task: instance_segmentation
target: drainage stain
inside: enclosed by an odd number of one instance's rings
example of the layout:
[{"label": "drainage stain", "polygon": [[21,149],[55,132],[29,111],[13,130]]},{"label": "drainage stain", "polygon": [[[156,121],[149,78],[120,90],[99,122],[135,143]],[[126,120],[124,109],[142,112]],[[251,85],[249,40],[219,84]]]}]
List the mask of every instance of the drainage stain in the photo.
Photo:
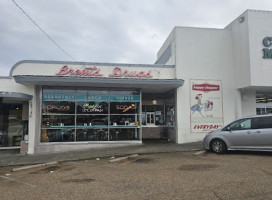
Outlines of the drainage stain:
[{"label": "drainage stain", "polygon": [[153,159],[143,158],[141,158],[134,161],[136,163],[149,163],[153,161]]},{"label": "drainage stain", "polygon": [[217,166],[219,165],[211,164],[197,164],[193,165],[184,165],[179,168],[179,170],[190,171],[200,171],[209,170],[215,168],[219,167]]},{"label": "drainage stain", "polygon": [[95,181],[95,179],[65,179],[67,180],[62,180],[63,183],[87,183]]},{"label": "drainage stain", "polygon": [[59,171],[70,171],[76,168],[74,167],[66,167],[68,168],[64,168]]},{"label": "drainage stain", "polygon": [[60,167],[58,166],[53,166],[49,167],[36,171],[29,173],[32,174],[41,174],[50,173],[50,171],[55,171],[60,169]]}]

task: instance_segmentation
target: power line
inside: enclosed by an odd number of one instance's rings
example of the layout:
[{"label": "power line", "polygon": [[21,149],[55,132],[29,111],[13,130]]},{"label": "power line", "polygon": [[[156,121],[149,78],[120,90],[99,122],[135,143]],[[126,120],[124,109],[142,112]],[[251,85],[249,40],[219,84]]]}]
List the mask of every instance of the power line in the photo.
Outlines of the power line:
[{"label": "power line", "polygon": [[12,0],[13,3],[28,17],[34,25],[40,29],[47,37],[50,41],[51,41],[66,55],[73,60],[79,62],[75,59],[66,51],[56,42],[55,42],[53,38],[42,29],[28,14],[14,1],[16,0]]}]

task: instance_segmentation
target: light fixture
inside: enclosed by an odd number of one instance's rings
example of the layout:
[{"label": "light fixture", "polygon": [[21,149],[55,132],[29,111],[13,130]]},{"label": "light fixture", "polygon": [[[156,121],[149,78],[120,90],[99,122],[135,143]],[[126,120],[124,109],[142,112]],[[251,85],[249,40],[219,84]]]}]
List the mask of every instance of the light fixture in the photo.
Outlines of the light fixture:
[{"label": "light fixture", "polygon": [[157,99],[156,101],[155,96],[153,100],[152,99],[152,104],[155,105],[157,104]]},{"label": "light fixture", "polygon": [[243,23],[245,21],[245,17],[243,16],[239,18],[238,17],[238,22],[241,23]]}]

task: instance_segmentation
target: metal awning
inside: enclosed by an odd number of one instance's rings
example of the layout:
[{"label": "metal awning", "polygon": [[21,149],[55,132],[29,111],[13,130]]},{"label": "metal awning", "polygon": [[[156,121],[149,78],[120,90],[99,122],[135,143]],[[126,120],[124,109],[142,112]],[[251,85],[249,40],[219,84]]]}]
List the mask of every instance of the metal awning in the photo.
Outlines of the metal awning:
[{"label": "metal awning", "polygon": [[41,76],[14,76],[15,82],[23,84],[41,85],[52,86],[84,86],[100,88],[134,88],[141,89],[146,92],[164,92],[182,86],[185,80],[179,79],[159,79],[161,80],[153,79],[117,79],[101,78],[79,77],[59,77],[53,76],[55,77]]},{"label": "metal awning", "polygon": [[0,92],[0,98],[13,98],[23,100],[31,100],[33,96],[31,95],[26,94],[22,93],[13,92],[1,91]]}]

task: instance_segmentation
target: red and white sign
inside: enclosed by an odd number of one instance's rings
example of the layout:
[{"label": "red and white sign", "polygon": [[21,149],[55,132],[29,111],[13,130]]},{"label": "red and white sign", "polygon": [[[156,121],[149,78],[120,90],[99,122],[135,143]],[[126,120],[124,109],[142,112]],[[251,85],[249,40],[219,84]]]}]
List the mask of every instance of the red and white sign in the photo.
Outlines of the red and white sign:
[{"label": "red and white sign", "polygon": [[190,80],[190,111],[191,129],[191,133],[204,133],[215,130],[220,129],[223,125],[223,113],[222,92],[221,87],[222,89],[222,84],[220,80]]},{"label": "red and white sign", "polygon": [[204,83],[206,84],[193,84],[192,86],[192,90],[202,91],[206,92],[215,91],[219,91],[220,89],[220,85],[215,85]]}]

